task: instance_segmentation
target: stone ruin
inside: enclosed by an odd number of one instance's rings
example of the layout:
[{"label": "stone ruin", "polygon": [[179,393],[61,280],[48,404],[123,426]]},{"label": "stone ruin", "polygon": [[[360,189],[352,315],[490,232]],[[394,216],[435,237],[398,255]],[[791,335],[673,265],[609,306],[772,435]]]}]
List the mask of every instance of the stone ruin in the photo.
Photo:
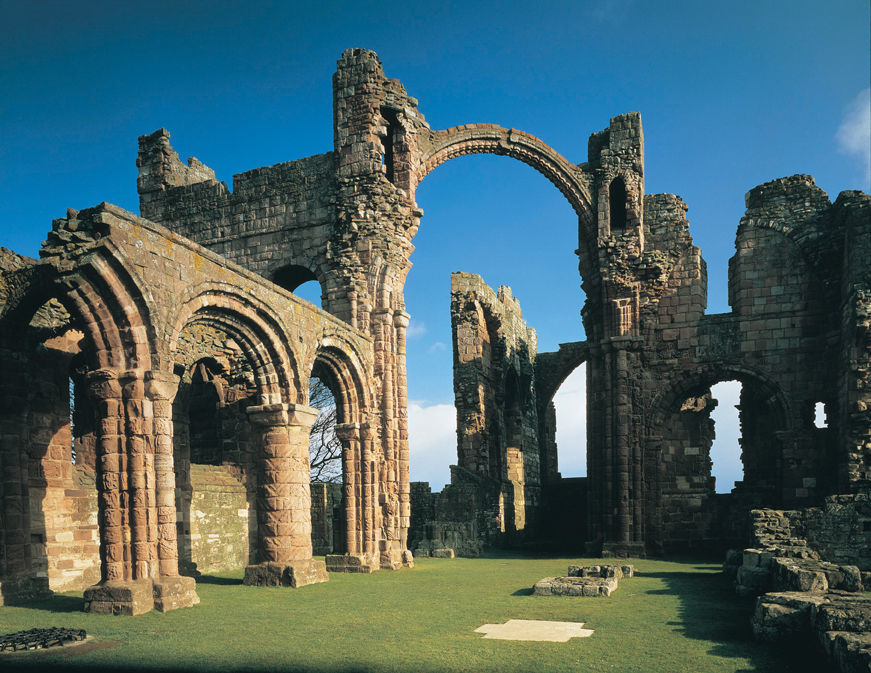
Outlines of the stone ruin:
[{"label": "stone ruin", "polygon": [[865,591],[871,584],[868,558],[871,548],[866,537],[866,519],[871,513],[871,501],[867,493],[850,496],[832,496],[826,498],[823,506],[798,510],[755,510],[751,512],[752,530],[750,549],[728,551],[723,571],[735,578],[736,591],[741,595],[758,597],[751,623],[756,640],[793,645],[816,641],[835,670],[850,673],[869,670],[871,666],[871,596]]},{"label": "stone ruin", "polygon": [[[163,129],[138,139],[140,216],[105,203],[55,219],[36,261],[2,249],[0,264],[0,602],[11,603],[54,591],[85,590],[86,609],[125,614],[193,605],[196,573],[243,566],[247,584],[297,585],[327,580],[326,570],[366,572],[412,565],[414,549],[475,554],[483,548],[551,541],[605,555],[631,555],[744,545],[748,511],[761,507],[804,509],[834,494],[850,499],[871,486],[871,307],[869,195],[850,190],[832,202],[805,174],[772,181],[749,191],[729,271],[730,313],[706,315],[706,266],[689,233],[686,204],[674,194],[644,194],[644,139],[639,113],[621,114],[589,139],[587,162],[574,164],[532,134],[485,123],[433,131],[399,81],[387,78],[375,53],[352,48],[341,55],[334,78],[334,146],[323,154],[237,174],[231,189],[195,158],[182,163]],[[579,271],[586,300],[581,312],[586,339],[542,354],[508,287],[494,293],[473,273],[453,276],[451,300],[459,447],[450,485],[438,495],[409,480],[404,284],[422,211],[414,199],[418,183],[445,161],[475,152],[507,156],[532,166],[551,181],[577,212]],[[711,470],[711,384],[734,378],[743,384],[740,408],[744,478],[731,494],[716,495]],[[317,411],[308,405],[308,379],[324,380],[336,399],[343,477],[340,494],[318,492],[314,530],[307,435]],[[587,363],[588,478],[563,481],[557,463],[553,394],[579,364]],[[320,282],[323,311],[292,294],[301,282]],[[829,427],[813,427],[814,404],[825,404]],[[313,558],[313,541],[327,553],[326,564]],[[867,517],[856,534],[868,542]]]},{"label": "stone ruin", "polygon": [[635,573],[635,567],[630,564],[604,564],[602,565],[583,566],[569,565],[567,576],[544,578],[536,583],[533,588],[533,595],[542,596],[581,596],[590,597],[603,596],[608,597],[618,589],[619,580],[633,577]]}]

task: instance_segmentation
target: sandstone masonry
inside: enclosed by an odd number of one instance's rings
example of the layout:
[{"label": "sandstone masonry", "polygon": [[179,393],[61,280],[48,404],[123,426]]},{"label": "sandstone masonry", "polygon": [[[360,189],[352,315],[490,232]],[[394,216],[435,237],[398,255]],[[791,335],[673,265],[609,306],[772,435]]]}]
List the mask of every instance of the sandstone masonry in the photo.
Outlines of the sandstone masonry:
[{"label": "sandstone masonry", "polygon": [[[375,53],[351,48],[340,57],[333,80],[335,142],[325,154],[240,173],[230,189],[196,158],[181,162],[163,128],[138,139],[140,217],[105,203],[55,220],[37,261],[0,250],[0,600],[10,603],[57,589],[84,588],[89,609],[125,615],[195,604],[195,575],[225,560],[246,567],[246,583],[297,586],[326,579],[325,564],[313,558],[312,495],[308,467],[308,432],[317,411],[308,406],[308,378],[321,378],[336,398],[343,475],[337,531],[319,520],[319,544],[331,536],[330,570],[364,572],[412,565],[412,548],[476,553],[485,545],[524,544],[547,534],[608,554],[634,554],[729,543],[746,537],[746,513],[755,507],[797,508],[820,504],[825,495],[866,493],[871,485],[871,208],[867,194],[844,191],[833,204],[808,175],[778,179],[749,191],[730,269],[730,314],[705,315],[705,264],[689,233],[686,206],[677,195],[645,195],[643,133],[639,113],[621,114],[589,139],[587,162],[574,164],[529,133],[485,123],[434,131],[399,81],[386,77]],[[581,314],[588,340],[542,355],[508,287],[494,292],[472,273],[451,279],[459,456],[448,489],[439,495],[409,483],[404,284],[422,211],[414,200],[417,184],[446,160],[472,153],[505,154],[545,174],[577,212],[579,272],[587,299]],[[710,385],[729,378],[742,381],[741,417],[745,478],[728,499],[716,498],[710,473]],[[558,473],[552,400],[558,386],[581,361],[588,364],[588,479],[567,484]],[[323,311],[293,295],[300,283],[320,281]],[[828,428],[814,429],[811,416],[816,402],[826,404]],[[569,507],[581,513],[555,527],[549,513]]]}]

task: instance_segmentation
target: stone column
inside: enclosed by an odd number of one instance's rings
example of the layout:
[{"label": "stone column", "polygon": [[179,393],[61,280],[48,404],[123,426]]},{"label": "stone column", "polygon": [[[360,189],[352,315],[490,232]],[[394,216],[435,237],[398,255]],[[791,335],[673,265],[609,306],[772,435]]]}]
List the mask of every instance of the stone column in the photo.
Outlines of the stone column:
[{"label": "stone column", "polygon": [[325,557],[327,570],[331,572],[355,572],[370,573],[379,568],[377,555],[364,553],[364,522],[366,514],[363,495],[363,469],[361,457],[361,425],[356,423],[336,424],[336,434],[343,446],[343,505],[345,509],[346,528],[345,533],[346,549],[344,554],[330,554]]},{"label": "stone column", "polygon": [[329,580],[324,563],[312,559],[309,448],[309,431],[318,415],[318,409],[302,405],[269,404],[249,407],[247,411],[250,421],[261,430],[262,441],[257,502],[259,543],[258,564],[246,567],[244,581],[245,585],[298,587]]},{"label": "stone column", "polygon": [[363,423],[361,427],[362,453],[361,468],[361,485],[363,506],[361,519],[362,525],[363,551],[365,555],[377,555],[380,544],[379,534],[381,526],[380,508],[376,506],[379,501],[379,493],[376,480],[375,449],[375,443],[377,439],[377,430],[367,423]]},{"label": "stone column", "polygon": [[[97,370],[88,376],[89,386],[95,409],[98,453],[97,479],[101,552],[101,582],[85,591],[85,610],[91,612],[130,615],[141,614],[155,608],[161,611],[194,605],[199,602],[192,578],[177,578],[177,549],[174,531],[174,479],[167,495],[165,470],[172,474],[172,448],[171,399],[175,392],[175,382],[161,372]],[[161,539],[161,511],[164,518],[171,516],[173,533]],[[157,398],[160,417],[156,430],[152,395]],[[160,467],[155,468],[155,452],[158,446],[161,452]],[[176,558],[175,573],[164,576],[163,570],[171,571]]]},{"label": "stone column", "polygon": [[397,473],[399,508],[399,539],[403,565],[413,568],[413,555],[407,547],[408,530],[410,525],[411,506],[410,491],[410,456],[408,426],[407,379],[406,360],[406,333],[410,320],[410,314],[398,311],[394,316],[394,321],[396,344],[396,383],[398,439],[397,456]]},{"label": "stone column", "polygon": [[178,389],[179,378],[172,374],[158,371],[145,372],[145,397],[150,400],[153,412],[153,431],[152,435],[156,512],[158,577],[153,579],[153,589],[155,608],[161,611],[194,605],[200,602],[195,590],[195,578],[179,576],[178,557],[176,490],[173,445],[173,402]]}]

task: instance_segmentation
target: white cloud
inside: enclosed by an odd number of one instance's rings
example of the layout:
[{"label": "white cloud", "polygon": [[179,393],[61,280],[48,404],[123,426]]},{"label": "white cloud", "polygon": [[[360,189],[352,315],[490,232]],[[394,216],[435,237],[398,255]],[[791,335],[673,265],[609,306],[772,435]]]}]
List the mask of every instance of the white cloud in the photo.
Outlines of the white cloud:
[{"label": "white cloud", "polygon": [[863,163],[865,189],[871,188],[871,88],[867,88],[859,93],[855,99],[847,106],[842,122],[838,129],[835,137],[840,151],[849,155],[855,155]]},{"label": "white cloud", "polygon": [[412,319],[406,331],[406,339],[415,339],[424,335],[427,331],[426,325],[422,322]]},{"label": "white cloud", "polygon": [[440,341],[437,341],[427,348],[427,353],[432,353],[437,352],[444,351],[448,348],[445,343]]},{"label": "white cloud", "polygon": [[408,413],[411,481],[428,481],[433,491],[440,491],[450,480],[449,466],[457,463],[456,410],[452,404],[438,404],[426,406],[424,402],[416,401],[408,401]]},{"label": "white cloud", "polygon": [[587,471],[586,454],[586,376],[585,365],[580,365],[565,381],[554,396],[554,402],[556,410],[556,437],[558,453],[558,469],[563,477],[586,476]]},{"label": "white cloud", "polygon": [[715,422],[715,438],[711,449],[712,473],[716,478],[716,493],[729,493],[734,487],[734,482],[743,479],[743,464],[741,458],[741,449],[739,443],[740,431],[737,406],[740,398],[741,384],[737,381],[729,381],[716,384],[711,388],[712,395],[719,403],[710,416]]}]

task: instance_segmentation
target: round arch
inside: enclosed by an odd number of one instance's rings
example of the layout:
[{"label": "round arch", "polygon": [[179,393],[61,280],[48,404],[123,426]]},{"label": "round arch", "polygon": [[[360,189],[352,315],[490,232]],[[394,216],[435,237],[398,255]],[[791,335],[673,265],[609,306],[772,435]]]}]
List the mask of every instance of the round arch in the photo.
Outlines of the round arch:
[{"label": "round arch", "polygon": [[578,169],[555,150],[535,136],[515,129],[509,129],[493,124],[469,124],[435,132],[431,148],[421,156],[419,167],[415,174],[414,185],[419,184],[434,168],[451,159],[470,154],[492,154],[508,156],[527,164],[541,173],[561,191],[581,218],[590,218],[592,214],[592,200],[586,189],[576,177]]},{"label": "round arch", "polygon": [[151,369],[155,329],[151,319],[153,298],[135,274],[125,267],[107,245],[88,257],[87,262],[66,273],[60,273],[50,262],[39,265],[29,277],[26,288],[7,303],[7,309],[2,318],[2,332],[13,337],[28,325],[38,310],[51,299],[56,299],[70,315],[73,323],[85,334],[85,355],[90,369],[108,369],[121,370]]},{"label": "round arch", "polygon": [[370,396],[364,381],[364,369],[361,359],[352,346],[337,336],[328,336],[321,341],[315,353],[309,376],[319,378],[325,382],[335,397],[337,409],[337,423],[364,423],[365,412],[369,409]]},{"label": "round arch", "polygon": [[507,129],[495,124],[468,124],[434,132],[431,137],[431,143],[419,157],[417,168],[412,177],[412,192],[423,179],[438,166],[454,158],[474,154],[491,154],[510,157],[528,165],[543,175],[563,194],[578,217],[578,247],[581,275],[585,277],[595,262],[595,244],[598,235],[596,214],[593,205],[593,200],[585,183],[580,179],[581,169],[534,135],[514,129]]},{"label": "round arch", "polygon": [[655,428],[661,426],[669,414],[684,400],[692,396],[701,394],[717,383],[725,381],[736,380],[743,384],[757,385],[767,400],[772,401],[771,407],[776,413],[775,420],[779,430],[790,430],[792,415],[789,401],[775,380],[763,373],[741,365],[713,364],[699,367],[684,373],[680,379],[668,385],[655,396],[648,407],[648,432],[655,432]]},{"label": "round arch", "polygon": [[302,399],[299,371],[293,352],[285,344],[291,343],[288,332],[267,307],[254,301],[249,297],[241,295],[234,287],[221,283],[197,287],[186,293],[175,316],[168,323],[170,330],[167,341],[168,360],[173,361],[180,333],[190,324],[199,323],[220,329],[236,340],[247,359],[251,362],[262,404],[285,403],[297,403]]},{"label": "round arch", "polygon": [[[788,459],[793,441],[793,420],[789,401],[777,381],[765,373],[740,365],[712,363],[695,368],[672,378],[647,407],[644,457],[645,511],[646,525],[653,539],[661,540],[664,547],[676,549],[703,543],[705,537],[727,541],[739,540],[744,533],[747,510],[762,507],[781,507],[784,503],[784,462]],[[739,409],[741,429],[740,442],[743,476],[731,493],[717,495],[709,452],[715,429],[710,415],[712,408],[709,393],[713,385],[726,381],[738,381],[743,385]],[[688,516],[699,516],[699,526],[686,526],[684,522]]]}]

